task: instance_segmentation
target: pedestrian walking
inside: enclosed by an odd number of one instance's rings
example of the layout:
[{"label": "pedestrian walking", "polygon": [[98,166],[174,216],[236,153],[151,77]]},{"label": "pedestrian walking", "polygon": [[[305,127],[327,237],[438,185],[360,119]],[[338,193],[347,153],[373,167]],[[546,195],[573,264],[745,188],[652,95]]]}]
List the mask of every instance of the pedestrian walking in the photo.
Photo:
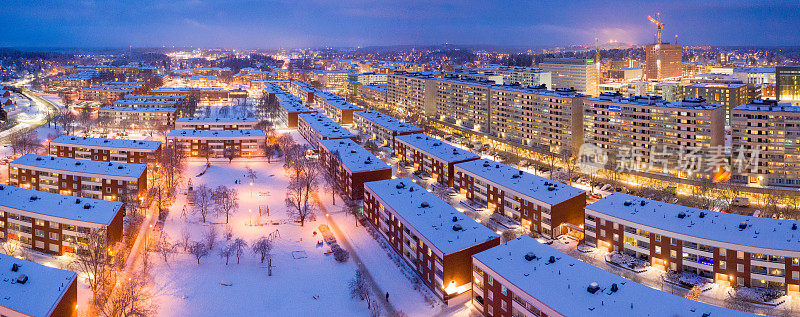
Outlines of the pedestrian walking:
[{"label": "pedestrian walking", "polygon": [[389,293],[387,292],[386,291],[386,296],[385,296],[387,303],[389,298]]}]

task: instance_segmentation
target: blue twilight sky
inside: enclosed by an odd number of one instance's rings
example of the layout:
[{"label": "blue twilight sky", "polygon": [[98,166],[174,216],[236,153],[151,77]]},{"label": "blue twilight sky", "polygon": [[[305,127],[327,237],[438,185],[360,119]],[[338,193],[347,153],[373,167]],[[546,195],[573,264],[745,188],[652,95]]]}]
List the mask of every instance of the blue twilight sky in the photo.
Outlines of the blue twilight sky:
[{"label": "blue twilight sky", "polygon": [[577,1],[566,0],[544,1],[468,0],[440,1],[296,0],[109,0],[64,1],[60,0],[2,0],[3,13],[0,19],[0,47],[95,47],[160,46],[164,45],[187,46],[260,48],[455,43],[525,46],[591,43],[596,36],[603,42],[611,39],[629,43],[652,42],[655,27],[647,21],[647,15],[661,12],[665,24],[664,37],[671,42],[678,33],[680,43],[695,45],[800,45],[800,1],[693,0],[657,1]]}]

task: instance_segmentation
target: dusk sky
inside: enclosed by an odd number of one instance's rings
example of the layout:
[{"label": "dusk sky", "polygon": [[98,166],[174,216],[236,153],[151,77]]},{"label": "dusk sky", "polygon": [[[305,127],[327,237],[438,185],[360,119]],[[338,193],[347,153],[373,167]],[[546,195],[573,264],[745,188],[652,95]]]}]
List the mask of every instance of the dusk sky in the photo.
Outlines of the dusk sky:
[{"label": "dusk sky", "polygon": [[283,1],[192,0],[186,1],[58,1],[5,0],[0,27],[0,47],[135,47],[171,45],[182,46],[259,48],[455,43],[524,46],[577,44],[591,43],[596,36],[602,41],[614,40],[640,44],[653,41],[654,27],[646,17],[660,11],[665,25],[664,38],[671,42],[678,33],[680,43],[688,45],[800,45],[800,1],[486,1],[470,0],[448,1],[376,1],[354,0],[320,1]]}]

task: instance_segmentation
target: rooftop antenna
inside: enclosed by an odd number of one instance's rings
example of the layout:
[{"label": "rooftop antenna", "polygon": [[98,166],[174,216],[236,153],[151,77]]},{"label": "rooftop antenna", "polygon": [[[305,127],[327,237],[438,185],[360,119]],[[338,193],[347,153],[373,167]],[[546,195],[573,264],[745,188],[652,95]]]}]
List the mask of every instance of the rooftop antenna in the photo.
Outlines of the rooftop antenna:
[{"label": "rooftop antenna", "polygon": [[662,42],[662,31],[664,24],[661,22],[660,17],[660,13],[656,13],[657,17],[656,19],[648,15],[648,18],[650,22],[654,23],[657,27],[657,43],[655,44],[661,44]]}]

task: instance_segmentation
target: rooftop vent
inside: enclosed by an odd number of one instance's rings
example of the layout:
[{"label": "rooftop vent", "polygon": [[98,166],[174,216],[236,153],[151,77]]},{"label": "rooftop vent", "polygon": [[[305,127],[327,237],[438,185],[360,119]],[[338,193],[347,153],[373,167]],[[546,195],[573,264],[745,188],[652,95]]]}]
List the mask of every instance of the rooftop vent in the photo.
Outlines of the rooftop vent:
[{"label": "rooftop vent", "polygon": [[[792,225],[791,229],[793,230],[797,230],[797,225],[796,223]],[[0,189],[2,189],[2,186],[0,186]]]},{"label": "rooftop vent", "polygon": [[747,223],[743,222],[738,225],[738,226],[740,230],[743,230],[747,228]]},{"label": "rooftop vent", "polygon": [[79,166],[83,163],[79,162],[75,162],[76,167],[77,166]]},{"label": "rooftop vent", "polygon": [[452,219],[453,222],[457,222],[458,220],[457,216],[453,216]]},{"label": "rooftop vent", "polygon": [[678,218],[682,219],[686,217],[686,214],[684,212],[680,212],[677,216]]},{"label": "rooftop vent", "polygon": [[13,263],[12,266],[11,270],[14,272],[17,272],[19,270],[20,266],[19,264],[15,263]]},{"label": "rooftop vent", "polygon": [[548,191],[552,191],[556,190],[556,187],[554,186],[550,186],[549,188],[548,186]]},{"label": "rooftop vent", "polygon": [[497,164],[496,163],[495,168],[499,168],[499,164]]},{"label": "rooftop vent", "polygon": [[16,280],[16,283],[21,284],[25,284],[28,280],[28,276],[24,274],[20,274]]},{"label": "rooftop vent", "polygon": [[587,288],[587,292],[592,293],[590,294],[595,294],[600,289],[599,285],[595,282],[592,282]]},{"label": "rooftop vent", "polygon": [[632,204],[633,203],[629,200],[627,200],[624,202],[624,206],[631,206]]},{"label": "rooftop vent", "polygon": [[117,168],[121,170],[121,169],[125,168],[121,165],[117,167]]},{"label": "rooftop vent", "polygon": [[525,254],[524,258],[528,261],[532,261],[532,260],[536,259],[536,255],[532,252],[528,252],[530,253]]},{"label": "rooftop vent", "polygon": [[706,214],[705,212],[700,212],[699,217],[700,218],[704,218]]},{"label": "rooftop vent", "polygon": [[429,207],[429,203],[425,201],[424,201],[420,203],[420,207],[422,208],[426,208]]},{"label": "rooftop vent", "polygon": [[36,157],[35,161],[36,159],[36,161],[40,161],[43,159],[40,157]]},{"label": "rooftop vent", "polygon": [[34,201],[38,199],[39,198],[35,195],[33,195],[29,197],[30,201]]},{"label": "rooftop vent", "polygon": [[79,204],[81,201],[79,198],[75,200],[75,204]]},{"label": "rooftop vent", "polygon": [[397,189],[401,189],[405,187],[405,184],[403,182],[399,182],[396,186]]},{"label": "rooftop vent", "polygon": [[518,174],[514,174],[513,173],[512,178],[516,178],[515,179],[520,177],[520,175]]},{"label": "rooftop vent", "polygon": [[87,203],[85,204],[84,204],[83,208],[88,210],[89,209],[91,208],[91,205]]},{"label": "rooftop vent", "polygon": [[550,256],[548,262],[551,263],[555,263],[556,261],[556,260],[555,256]]},{"label": "rooftop vent", "polygon": [[618,285],[615,283],[614,282],[611,286],[610,291],[613,292],[617,292],[619,289]]},{"label": "rooftop vent", "polygon": [[463,229],[463,227],[459,224],[454,224],[452,228],[455,231],[459,231]]},{"label": "rooftop vent", "polygon": [[108,166],[113,166],[113,164],[112,163],[108,163]]},{"label": "rooftop vent", "polygon": [[643,200],[641,201],[640,202],[640,206],[644,206],[648,203],[647,202]]},{"label": "rooftop vent", "polygon": [[56,159],[54,157],[50,157],[51,162],[52,161]]},{"label": "rooftop vent", "polygon": [[0,190],[4,190],[4,186],[2,185],[0,185]]}]

